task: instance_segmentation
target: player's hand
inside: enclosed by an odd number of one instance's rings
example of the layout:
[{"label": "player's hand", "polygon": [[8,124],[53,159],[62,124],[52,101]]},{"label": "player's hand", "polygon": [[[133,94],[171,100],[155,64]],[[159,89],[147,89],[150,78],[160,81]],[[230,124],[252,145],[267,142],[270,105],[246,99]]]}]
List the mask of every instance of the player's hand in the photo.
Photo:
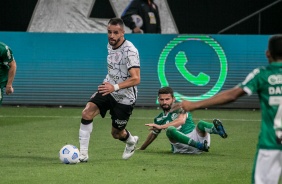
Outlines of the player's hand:
[{"label": "player's hand", "polygon": [[175,112],[182,111],[183,110],[182,106],[182,102],[178,103],[174,103],[171,108],[170,112]]},{"label": "player's hand", "polygon": [[6,92],[6,94],[9,95],[13,93],[14,91],[13,87],[11,86],[6,86],[6,90],[5,88]]},{"label": "player's hand", "polygon": [[107,82],[103,82],[103,84],[98,86],[98,90],[100,94],[101,92],[103,97],[104,96],[113,92],[114,92],[114,86],[111,84]]},{"label": "player's hand", "polygon": [[138,27],[136,27],[133,29],[133,33],[143,33],[143,30]]},{"label": "player's hand", "polygon": [[195,104],[195,103],[185,100],[181,101],[183,102],[173,104],[172,108],[171,108],[170,112],[174,112],[183,113],[195,110],[197,108]]},{"label": "player's hand", "polygon": [[159,130],[163,129],[161,125],[157,125],[157,124],[152,123],[150,124],[145,124],[145,126],[149,126],[151,128],[148,130],[154,130],[155,129]]}]

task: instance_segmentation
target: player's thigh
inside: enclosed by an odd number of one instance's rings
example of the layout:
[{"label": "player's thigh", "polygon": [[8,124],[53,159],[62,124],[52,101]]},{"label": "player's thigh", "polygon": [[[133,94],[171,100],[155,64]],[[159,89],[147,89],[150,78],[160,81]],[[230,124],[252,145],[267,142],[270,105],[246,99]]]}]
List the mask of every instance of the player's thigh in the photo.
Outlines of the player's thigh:
[{"label": "player's thigh", "polygon": [[110,112],[112,120],[112,127],[114,127],[116,129],[121,130],[125,129],[125,128],[132,113],[133,109],[133,105],[129,105],[121,104],[118,103],[114,106],[115,107],[110,109]]},{"label": "player's thigh", "polygon": [[82,112],[82,118],[88,120],[92,119],[97,115],[100,113],[99,109],[96,104],[92,103],[93,102],[88,102]]},{"label": "player's thigh", "polygon": [[255,184],[269,184],[278,183],[281,175],[282,169],[282,151],[277,150],[273,150],[259,149],[256,156],[254,167],[253,175],[253,179]]},{"label": "player's thigh", "polygon": [[210,135],[208,132],[203,138],[202,135],[199,135],[197,129],[196,131],[196,127],[193,131],[186,135],[188,136],[188,137],[198,142],[204,142],[206,140],[208,142],[208,146],[210,146],[211,138],[210,140]]},{"label": "player's thigh", "polygon": [[[95,92],[91,97],[88,102],[87,104],[89,104],[89,102],[94,104],[96,106],[91,105],[90,112],[93,112],[93,109],[95,112],[94,117],[98,114],[100,113],[101,117],[104,118],[108,110],[114,105],[111,105],[115,102],[113,98],[110,94],[103,96],[101,93]],[[93,108],[94,106],[94,110]],[[97,109],[98,107],[98,111]]]}]

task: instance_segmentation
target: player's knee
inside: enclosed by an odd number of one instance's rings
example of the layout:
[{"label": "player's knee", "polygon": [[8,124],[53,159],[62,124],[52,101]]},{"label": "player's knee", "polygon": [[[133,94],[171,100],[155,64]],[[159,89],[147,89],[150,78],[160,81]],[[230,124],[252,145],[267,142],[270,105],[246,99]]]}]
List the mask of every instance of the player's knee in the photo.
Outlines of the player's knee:
[{"label": "player's knee", "polygon": [[88,110],[83,110],[82,113],[82,119],[92,119],[91,116],[87,111]]},{"label": "player's knee", "polygon": [[205,126],[204,122],[200,121],[199,121],[197,125],[198,130],[203,131],[205,131]]},{"label": "player's knee", "polygon": [[93,119],[96,115],[100,113],[98,108],[95,104],[91,103],[88,103],[84,109],[83,108],[82,114],[82,118],[84,119],[88,119],[86,120],[90,119]]},{"label": "player's knee", "polygon": [[93,119],[95,115],[95,111],[91,110],[87,108],[85,108],[82,112],[82,118],[85,119]]},{"label": "player's knee", "polygon": [[170,138],[174,136],[173,135],[176,130],[177,129],[173,126],[169,126],[166,131],[166,136]]}]

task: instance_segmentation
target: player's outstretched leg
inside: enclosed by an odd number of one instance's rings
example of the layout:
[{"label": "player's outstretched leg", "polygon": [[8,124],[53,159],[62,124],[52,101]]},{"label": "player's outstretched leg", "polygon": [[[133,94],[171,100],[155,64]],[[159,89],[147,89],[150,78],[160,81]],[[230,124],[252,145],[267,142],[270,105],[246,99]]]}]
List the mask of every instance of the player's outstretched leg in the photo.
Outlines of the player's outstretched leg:
[{"label": "player's outstretched leg", "polygon": [[138,144],[139,137],[137,136],[133,136],[128,132],[130,134],[127,140],[125,141],[126,145],[126,146],[123,153],[122,158],[125,159],[129,159],[134,153],[136,148],[137,142]]},{"label": "player's outstretched leg", "polygon": [[203,151],[208,152],[209,147],[207,141],[201,142],[196,141],[191,138],[190,138],[186,135],[180,132],[173,126],[169,126],[166,131],[166,134],[169,139],[184,144],[186,144],[193,147],[198,148],[198,149]]},{"label": "player's outstretched leg", "polygon": [[227,133],[226,133],[221,121],[218,119],[214,119],[213,122],[214,126],[217,131],[218,134],[223,138],[227,138],[228,134],[227,136]]}]

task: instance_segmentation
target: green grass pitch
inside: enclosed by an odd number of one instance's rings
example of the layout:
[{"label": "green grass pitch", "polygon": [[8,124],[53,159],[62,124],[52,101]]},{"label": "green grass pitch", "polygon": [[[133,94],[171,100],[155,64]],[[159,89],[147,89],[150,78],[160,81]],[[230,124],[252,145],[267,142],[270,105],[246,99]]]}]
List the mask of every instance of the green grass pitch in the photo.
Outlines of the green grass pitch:
[{"label": "green grass pitch", "polygon": [[[170,153],[170,145],[164,133],[160,134],[158,138],[144,151],[137,150],[133,157],[128,160],[121,159],[125,144],[111,137],[111,120],[108,114],[104,119],[97,117],[94,121],[94,127],[91,138],[89,152],[89,162],[72,165],[66,165],[59,162],[58,153],[61,147],[66,144],[72,144],[79,147],[78,136],[82,108],[9,107],[1,106],[0,111],[0,156],[1,160],[0,167],[0,183],[21,184],[88,184],[92,183],[103,184],[154,184],[158,183],[181,184],[185,183],[242,184],[251,183],[251,174],[260,125],[260,111],[244,110],[200,110],[192,113],[196,124],[200,118],[210,122],[214,118],[221,118],[229,137],[224,139],[217,135],[211,135],[211,147],[209,152],[198,155],[174,154]],[[127,127],[132,134],[140,136],[139,146],[144,142],[149,132],[144,124],[153,122],[153,118],[161,111],[156,109],[147,109],[135,108]]]}]

